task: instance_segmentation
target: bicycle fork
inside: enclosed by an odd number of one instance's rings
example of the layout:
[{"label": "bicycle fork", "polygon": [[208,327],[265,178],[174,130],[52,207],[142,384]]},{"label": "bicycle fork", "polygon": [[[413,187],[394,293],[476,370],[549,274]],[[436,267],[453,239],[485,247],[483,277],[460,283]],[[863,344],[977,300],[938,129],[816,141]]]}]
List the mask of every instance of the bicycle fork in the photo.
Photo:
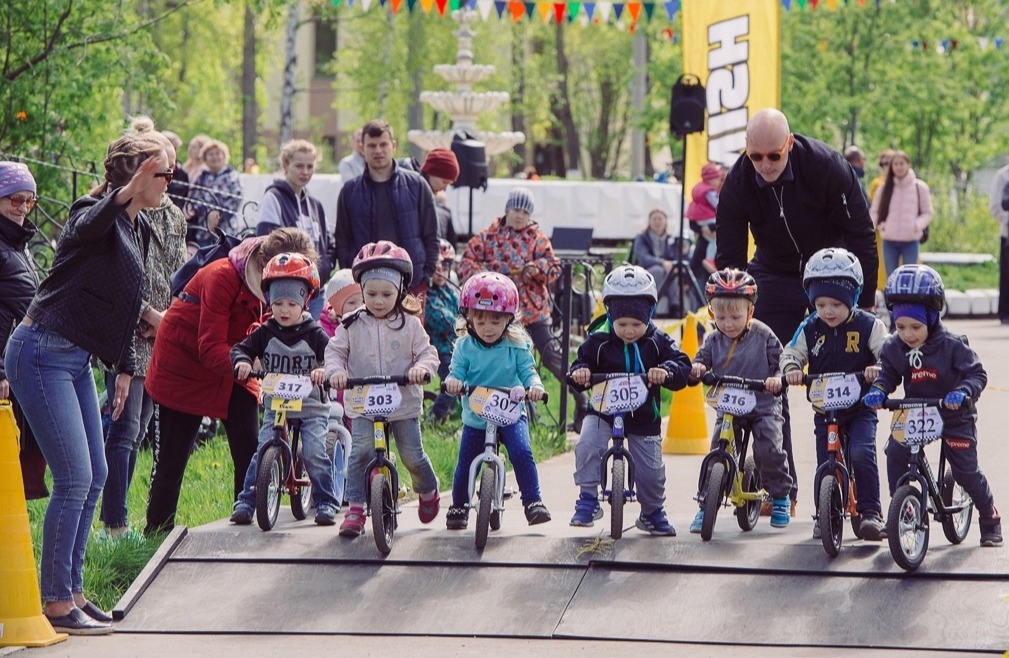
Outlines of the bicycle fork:
[{"label": "bicycle fork", "polygon": [[629,452],[624,445],[624,419],[623,414],[617,414],[614,418],[612,437],[612,444],[603,457],[600,468],[600,478],[602,494],[602,500],[609,502],[613,490],[606,487],[609,483],[609,467],[612,458],[622,460],[626,463],[625,500],[631,502],[636,501],[635,488],[635,466]]},{"label": "bicycle fork", "polygon": [[504,461],[497,452],[497,426],[488,422],[485,431],[485,437],[484,452],[472,461],[469,468],[468,493],[469,506],[472,507],[472,502],[477,486],[477,475],[482,465],[495,464],[495,497],[492,508],[495,512],[503,509],[505,475],[505,465]]},{"label": "bicycle fork", "polygon": [[827,437],[827,447],[828,459],[816,469],[814,476],[814,491],[818,492],[822,478],[829,474],[834,474],[838,481],[842,498],[842,506],[850,516],[857,516],[857,502],[855,490],[855,484],[844,458],[844,452],[839,428],[836,422],[828,422]]},{"label": "bicycle fork", "polygon": [[[375,457],[366,466],[364,477],[364,492],[370,491],[370,483],[375,471],[382,473],[390,484],[394,500],[397,500],[406,493],[399,490],[398,473],[394,462],[388,456],[387,427],[385,418],[378,418],[373,421],[373,429]],[[400,511],[396,504],[396,514]]]}]

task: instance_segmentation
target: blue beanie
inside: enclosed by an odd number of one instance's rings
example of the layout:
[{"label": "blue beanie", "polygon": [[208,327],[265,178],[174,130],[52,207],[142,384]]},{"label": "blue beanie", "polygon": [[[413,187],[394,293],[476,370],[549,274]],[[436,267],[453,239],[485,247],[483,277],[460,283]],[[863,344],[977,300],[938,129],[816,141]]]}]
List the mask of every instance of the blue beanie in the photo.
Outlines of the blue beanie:
[{"label": "blue beanie", "polygon": [[815,303],[815,300],[820,297],[828,297],[838,300],[850,309],[854,306],[855,301],[856,287],[853,281],[845,278],[824,278],[822,279],[813,279],[808,285],[809,299]]},{"label": "blue beanie", "polygon": [[899,303],[893,305],[892,314],[894,320],[905,317],[915,320],[929,327],[929,315],[928,310],[923,304],[907,303]]},{"label": "blue beanie", "polygon": [[607,308],[610,318],[615,321],[622,318],[630,318],[648,324],[651,317],[654,305],[647,299],[640,297],[613,297],[608,301]]}]

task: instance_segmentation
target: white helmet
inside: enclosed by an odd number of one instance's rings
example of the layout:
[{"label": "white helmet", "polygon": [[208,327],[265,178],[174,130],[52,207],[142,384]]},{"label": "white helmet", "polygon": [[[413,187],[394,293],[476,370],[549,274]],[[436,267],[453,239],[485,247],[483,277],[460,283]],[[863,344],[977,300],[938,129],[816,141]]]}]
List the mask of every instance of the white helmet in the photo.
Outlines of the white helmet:
[{"label": "white helmet", "polygon": [[807,261],[803,276],[803,287],[811,301],[821,294],[826,292],[830,296],[845,302],[849,307],[853,305],[859,296],[864,280],[861,264],[853,254],[844,248],[833,247],[819,250]]},{"label": "white helmet", "polygon": [[623,265],[614,269],[605,277],[602,290],[603,304],[607,304],[611,297],[641,297],[648,298],[653,304],[657,302],[658,297],[655,279],[648,271],[638,266],[630,265]]}]

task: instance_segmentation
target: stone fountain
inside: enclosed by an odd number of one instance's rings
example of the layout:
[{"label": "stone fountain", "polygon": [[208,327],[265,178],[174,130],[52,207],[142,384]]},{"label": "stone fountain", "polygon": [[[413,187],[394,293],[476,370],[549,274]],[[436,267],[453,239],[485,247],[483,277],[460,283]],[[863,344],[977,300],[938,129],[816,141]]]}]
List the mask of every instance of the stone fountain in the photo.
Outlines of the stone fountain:
[{"label": "stone fountain", "polygon": [[428,151],[436,147],[451,148],[453,136],[459,131],[466,131],[484,143],[487,156],[506,152],[526,140],[523,132],[487,132],[476,130],[476,120],[479,115],[493,110],[509,100],[509,93],[496,91],[482,92],[472,91],[472,86],[492,75],[496,69],[493,65],[473,65],[473,32],[469,24],[478,16],[476,11],[465,9],[454,13],[454,18],[459,21],[460,27],[456,32],[458,47],[456,63],[436,65],[433,70],[444,79],[457,85],[456,91],[425,91],[420,94],[420,100],[440,112],[448,114],[453,120],[451,131],[438,131],[410,130],[407,135],[409,141]]}]

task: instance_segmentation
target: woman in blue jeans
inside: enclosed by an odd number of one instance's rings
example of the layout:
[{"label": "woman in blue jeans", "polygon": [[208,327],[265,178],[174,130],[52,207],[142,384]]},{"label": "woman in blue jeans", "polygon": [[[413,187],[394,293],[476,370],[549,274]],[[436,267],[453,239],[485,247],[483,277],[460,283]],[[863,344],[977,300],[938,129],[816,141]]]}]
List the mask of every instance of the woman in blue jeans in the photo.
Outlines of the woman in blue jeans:
[{"label": "woman in blue jeans", "polygon": [[132,339],[141,313],[144,268],[151,227],[139,211],[158,205],[173,175],[163,136],[143,133],[125,135],[109,145],[105,162],[105,180],[72,205],[68,220],[59,239],[50,275],[42,281],[22,323],[13,331],[4,357],[7,376],[53,474],[53,489],[43,524],[40,566],[43,610],[56,632],[83,635],[111,633],[111,617],[85,598],[83,572],[84,556],[96,504],[107,474],[98,401],[91,366],[92,355],[119,368],[111,397],[113,419],[117,419],[123,412],[136,362]]}]

